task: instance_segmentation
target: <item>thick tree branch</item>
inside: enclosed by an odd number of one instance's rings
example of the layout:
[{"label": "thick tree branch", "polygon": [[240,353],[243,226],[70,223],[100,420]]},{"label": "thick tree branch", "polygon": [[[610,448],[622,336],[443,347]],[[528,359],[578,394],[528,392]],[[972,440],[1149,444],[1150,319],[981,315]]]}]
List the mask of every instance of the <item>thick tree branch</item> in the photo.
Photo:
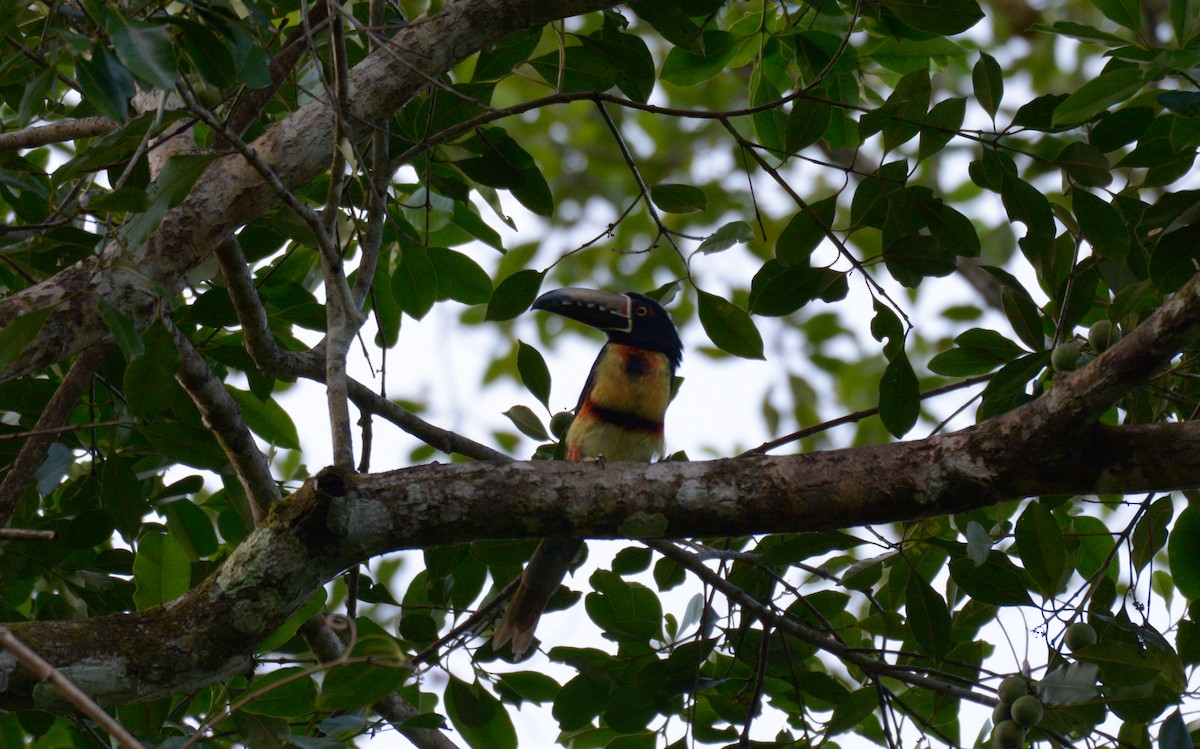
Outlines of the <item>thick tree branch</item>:
[{"label": "thick tree branch", "polygon": [[[238,153],[215,160],[181,204],[170,211],[144,247],[136,248],[132,264],[116,248],[80,262],[38,285],[0,301],[0,326],[22,313],[51,307],[55,310],[24,354],[0,373],[0,381],[32,372],[107,338],[109,334],[96,308],[95,297],[107,299],[130,318],[144,324],[150,321],[158,294],[156,284],[170,291],[179,289],[187,272],[193,269],[233,232],[278,203],[279,196]],[[357,141],[370,132],[370,124],[387,117],[426,85],[487,44],[520,29],[616,5],[616,0],[561,0],[552,4],[534,0],[476,0],[468,3],[451,3],[439,14],[401,28],[390,43],[371,53],[351,72],[346,120],[350,138]],[[332,103],[324,97],[310,102],[254,142],[252,148],[289,191],[305,184],[330,164],[334,119]]]},{"label": "thick tree branch", "polygon": [[[782,457],[754,456],[695,463],[488,462],[419,466],[371,476],[326,470],[278,505],[211,577],[169,606],[88,620],[13,624],[12,631],[102,704],[143,701],[220,680],[252,667],[253,646],[282,624],[317,587],[363,559],[394,550],[485,539],[539,537],[652,538],[816,531],[958,513],[1029,495],[1157,492],[1200,487],[1200,422],[1111,427],[1094,423],[1101,413],[1167,363],[1200,332],[1200,279],[1198,275],[1124,340],[1073,375],[1058,378],[1048,394],[1012,412],[958,432],[917,441]],[[0,709],[63,707],[58,695],[27,671],[0,662]]]}]

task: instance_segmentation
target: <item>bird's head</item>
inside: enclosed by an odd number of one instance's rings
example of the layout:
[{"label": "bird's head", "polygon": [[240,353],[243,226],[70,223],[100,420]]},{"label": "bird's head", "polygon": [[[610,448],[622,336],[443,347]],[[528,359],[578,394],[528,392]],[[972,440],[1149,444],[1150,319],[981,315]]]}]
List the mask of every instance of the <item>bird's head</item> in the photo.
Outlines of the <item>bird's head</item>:
[{"label": "bird's head", "polygon": [[544,293],[533,304],[531,308],[553,312],[604,331],[612,342],[663,353],[671,362],[673,368],[678,366],[682,358],[682,344],[676,329],[665,309],[657,302],[637,292],[616,293],[582,288],[565,288]]}]

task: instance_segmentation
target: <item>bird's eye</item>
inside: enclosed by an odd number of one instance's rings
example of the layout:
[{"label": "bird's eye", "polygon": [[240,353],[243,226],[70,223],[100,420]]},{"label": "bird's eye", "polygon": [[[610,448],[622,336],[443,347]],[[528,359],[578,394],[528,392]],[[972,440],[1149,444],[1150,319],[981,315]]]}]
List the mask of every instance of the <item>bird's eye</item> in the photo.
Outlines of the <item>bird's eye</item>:
[{"label": "bird's eye", "polygon": [[648,312],[648,308],[644,307],[638,307],[636,310],[636,314],[640,317],[645,317]]}]

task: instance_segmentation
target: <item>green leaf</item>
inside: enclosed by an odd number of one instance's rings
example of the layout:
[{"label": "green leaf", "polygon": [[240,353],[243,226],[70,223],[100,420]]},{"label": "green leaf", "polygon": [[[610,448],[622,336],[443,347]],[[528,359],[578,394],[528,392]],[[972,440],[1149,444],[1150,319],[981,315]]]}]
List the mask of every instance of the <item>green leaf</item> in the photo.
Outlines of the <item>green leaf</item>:
[{"label": "green leaf", "polygon": [[1150,506],[1135,527],[1131,537],[1132,552],[1130,558],[1134,570],[1141,570],[1151,563],[1158,551],[1165,546],[1168,536],[1168,526],[1174,512],[1173,503],[1169,497],[1162,497]]},{"label": "green leaf", "polygon": [[438,293],[438,277],[434,266],[425,247],[415,243],[402,241],[400,257],[392,273],[392,295],[401,310],[414,319],[420,320],[429,312],[436,300]]},{"label": "green leaf", "polygon": [[1004,94],[1004,84],[1002,70],[995,58],[985,52],[981,52],[980,57],[972,71],[972,80],[976,99],[980,105],[994,121]]},{"label": "green leaf", "polygon": [[187,592],[190,587],[191,564],[183,547],[168,534],[148,532],[139,539],[133,565],[133,576],[136,587],[133,598],[139,610],[145,610],[172,601]]},{"label": "green leaf", "polygon": [[823,200],[813,203],[794,214],[780,234],[775,247],[776,258],[785,266],[807,266],[812,253],[825,238],[835,219],[837,204],[837,196],[832,196]]},{"label": "green leaf", "polygon": [[1144,72],[1138,68],[1120,68],[1106,72],[1085,83],[1054,109],[1053,125],[1070,125],[1086,122],[1115,104],[1129,99],[1145,85]]},{"label": "green leaf", "polygon": [[248,427],[268,443],[287,449],[297,450],[301,448],[296,427],[288,413],[272,398],[260,399],[252,393],[226,385],[226,390],[241,409],[242,415]]},{"label": "green leaf", "polygon": [[983,565],[976,565],[972,560],[964,558],[952,560],[949,567],[951,578],[966,593],[979,602],[1000,606],[1033,605],[1019,570],[1005,557],[997,552],[992,552]]},{"label": "green leaf", "polygon": [[1142,26],[1142,12],[1140,0],[1093,0],[1093,4],[1109,19],[1123,27],[1140,33]]},{"label": "green leaf", "polygon": [[178,392],[179,387],[174,378],[179,366],[179,358],[174,339],[160,320],[156,320],[145,332],[138,341],[144,345],[144,353],[132,359],[126,368],[124,378],[124,390],[130,410],[135,414],[144,418],[156,416],[166,410],[171,398]]},{"label": "green leaf", "polygon": [[111,333],[127,360],[131,360],[142,355],[145,351],[145,346],[141,336],[132,320],[116,307],[103,298],[98,298],[96,302],[101,314]]},{"label": "green leaf", "polygon": [[255,677],[246,692],[259,695],[241,705],[241,711],[253,714],[284,718],[300,718],[313,712],[317,695],[317,689],[315,681],[305,669],[298,667],[284,667],[260,676]]},{"label": "green leaf", "polygon": [[440,297],[448,298],[466,304],[473,305],[488,302],[492,295],[493,289],[490,277],[474,260],[459,252],[449,249],[432,247],[427,249],[428,258],[436,272],[438,293]]},{"label": "green leaf", "polygon": [[134,75],[154,88],[166,91],[173,89],[179,74],[175,51],[175,45],[167,28],[161,25],[141,22],[124,13],[114,12],[106,15],[106,29],[112,40],[118,58]]},{"label": "green leaf", "polygon": [[786,138],[786,150],[790,153],[795,153],[818,142],[827,132],[832,121],[833,107],[824,101],[806,98],[801,98],[793,100],[791,110],[788,114],[785,130]]},{"label": "green leaf", "polygon": [[1180,513],[1170,534],[1168,542],[1168,559],[1172,576],[1179,592],[1189,600],[1200,598],[1200,511],[1190,505]]},{"label": "green leaf", "polygon": [[229,460],[209,430],[198,426],[177,422],[168,422],[159,424],[139,426],[137,430],[153,448],[174,461],[197,468],[220,471],[229,468]]},{"label": "green leaf", "polygon": [[515,405],[503,414],[525,435],[535,440],[545,442],[550,440],[550,436],[542,422],[531,409],[522,405]]},{"label": "green leaf", "polygon": [[445,705],[447,714],[453,726],[473,749],[517,749],[517,737],[509,715],[500,702],[477,681],[469,684],[450,674],[445,694]]},{"label": "green leaf", "polygon": [[1105,187],[1112,182],[1112,172],[1107,159],[1101,150],[1093,145],[1080,142],[1071,142],[1063,149],[1055,161],[1070,177],[1075,182],[1081,185],[1091,187]]},{"label": "green leaf", "polygon": [[1027,506],[1015,526],[1016,546],[1025,569],[1043,596],[1051,598],[1059,589],[1066,566],[1066,553],[1061,529],[1051,513],[1040,501],[1034,501]]},{"label": "green leaf", "polygon": [[917,288],[925,277],[943,277],[954,272],[957,266],[957,261],[953,253],[943,246],[935,236],[914,233],[897,236],[884,247],[883,257],[888,270],[897,281],[909,288]]},{"label": "green leaf", "polygon": [[481,50],[478,56],[472,78],[473,81],[495,81],[507,76],[514,68],[527,60],[536,48],[541,37],[543,28],[535,27],[518,31],[488,45]]},{"label": "green leaf", "polygon": [[651,197],[655,205],[664,212],[678,214],[702,211],[707,207],[706,194],[700,189],[691,185],[683,184],[661,184],[650,187]]},{"label": "green leaf", "polygon": [[503,128],[491,127],[478,130],[473,138],[465,145],[480,155],[476,157],[454,162],[470,178],[485,185],[508,190],[521,204],[537,215],[547,217],[553,214],[554,202],[553,196],[545,179],[533,158]]},{"label": "green leaf", "polygon": [[101,467],[100,479],[101,502],[103,509],[111,516],[115,527],[127,542],[132,541],[140,531],[143,518],[150,508],[142,492],[141,485],[133,469],[130,461],[117,457],[110,457],[104,461]]},{"label": "green leaf", "polygon": [[543,405],[549,408],[548,401],[551,389],[551,375],[545,360],[538,350],[522,341],[518,341],[517,365],[519,374],[524,385]]},{"label": "green leaf", "polygon": [[630,0],[628,6],[641,19],[652,27],[675,46],[696,54],[701,54],[706,51],[707,41],[701,34],[700,30],[677,3],[658,0]]},{"label": "green leaf", "polygon": [[921,650],[936,662],[941,662],[953,645],[950,613],[944,600],[922,576],[914,572],[909,575],[905,597],[908,626]]},{"label": "green leaf", "polygon": [[[705,31],[701,37],[695,37],[702,48],[702,52],[686,49],[680,46],[670,50],[662,66],[660,74],[661,80],[678,86],[694,86],[711,79],[724,70],[726,65],[737,51],[740,40],[726,31]],[[669,5],[658,0],[647,0],[647,5],[652,4],[664,6]]]},{"label": "green leaf", "polygon": [[544,272],[524,269],[511,274],[497,285],[490,298],[485,316],[487,321],[499,321],[511,319],[529,309],[537,296],[544,278]]},{"label": "green leaf", "polygon": [[1150,279],[1160,293],[1170,293],[1176,291],[1196,273],[1195,263],[1200,257],[1200,223],[1188,225],[1163,235],[1151,251],[1148,269]]},{"label": "green leaf", "polygon": [[753,230],[746,222],[736,221],[724,225],[702,242],[696,251],[702,253],[709,254],[723,251],[737,244],[745,243],[753,239]]},{"label": "green leaf", "polygon": [[920,140],[918,152],[918,161],[923,161],[942,150],[957,134],[962,125],[965,115],[966,100],[961,96],[941,101],[930,110],[920,130]]},{"label": "green leaf", "polygon": [[750,297],[750,312],[755,315],[776,316],[791,314],[815,299],[832,302],[844,299],[850,290],[845,273],[828,268],[793,267],[784,269],[777,261],[767,261],[753,279]]},{"label": "green leaf", "polygon": [[36,337],[53,311],[52,306],[16,317],[11,320],[0,329],[0,368],[6,368],[19,358],[26,348]]},{"label": "green leaf", "polygon": [[97,45],[93,50],[90,59],[76,58],[76,75],[79,81],[84,98],[95,107],[97,111],[115,122],[123,122],[127,114],[129,100],[136,91],[133,78],[129,71],[112,55],[103,46]]},{"label": "green leaf", "polygon": [[[1178,709],[1162,722],[1159,732],[1159,749],[1193,749],[1194,744],[1180,710]],[[1175,5],[1184,3],[1172,1],[1172,11]]]},{"label": "green leaf", "polygon": [[1001,289],[1001,297],[1002,307],[1009,321],[1017,335],[1026,346],[1035,351],[1042,350],[1045,346],[1045,335],[1042,324],[1040,311],[1027,292],[1006,287]]},{"label": "green leaf", "polygon": [[1049,202],[1045,195],[1029,183],[1006,171],[1003,173],[1000,188],[1002,202],[1011,220],[1023,222],[1029,232],[1054,236],[1054,220]]},{"label": "green leaf", "polygon": [[396,667],[376,659],[365,662],[354,662],[334,666],[325,672],[317,705],[319,709],[350,711],[371,705],[385,698],[401,686],[410,673],[407,669]]},{"label": "green leaf", "polygon": [[920,411],[920,400],[919,383],[908,359],[902,349],[889,362],[880,381],[879,388],[879,413],[884,425],[893,436],[900,438],[915,425]]},{"label": "green leaf", "polygon": [[1092,194],[1082,190],[1072,190],[1072,201],[1074,212],[1084,237],[1098,254],[1123,264],[1126,259],[1130,246],[1127,222],[1111,204]]},{"label": "green leaf", "polygon": [[1008,363],[992,377],[984,391],[978,418],[983,419],[1009,410],[1018,405],[1018,396],[1024,393],[1028,385],[1049,363],[1050,352],[1045,350],[1023,356]]},{"label": "green leaf", "polygon": [[699,315],[702,326],[710,339],[717,347],[736,356],[751,359],[764,359],[764,345],[761,335],[748,314],[743,310],[727,300],[706,292],[698,291]]},{"label": "green leaf", "polygon": [[976,0],[883,0],[883,6],[893,11],[904,24],[919,31],[944,36],[948,36],[963,32],[975,25],[985,16]]},{"label": "green leaf", "polygon": [[561,689],[560,685],[551,677],[538,671],[519,671],[506,673],[499,675],[496,685],[497,690],[505,701],[519,706],[524,701],[542,704],[554,701]]},{"label": "green leaf", "polygon": [[212,518],[202,509],[186,498],[162,503],[156,499],[156,508],[167,518],[167,526],[171,534],[184,548],[190,559],[198,559],[214,555],[219,547]]},{"label": "green leaf", "polygon": [[605,570],[598,570],[588,579],[594,590],[585,597],[585,607],[590,618],[604,630],[606,636],[619,642],[626,641],[644,642],[661,637],[662,609],[658,597],[649,589],[639,583],[627,582],[617,573]]},{"label": "green leaf", "polygon": [[928,366],[931,371],[945,376],[958,377],[976,375],[991,371],[1009,362],[1025,353],[1019,346],[995,331],[975,328],[964,332],[954,339],[955,348],[941,353],[931,359]]},{"label": "green leaf", "polygon": [[[781,158],[786,150],[787,140],[787,117],[777,106],[751,114],[751,118],[759,143],[768,151]],[[751,77],[750,96],[750,104],[754,107],[762,106],[780,100],[781,94],[764,73],[762,67],[756,66]]]}]

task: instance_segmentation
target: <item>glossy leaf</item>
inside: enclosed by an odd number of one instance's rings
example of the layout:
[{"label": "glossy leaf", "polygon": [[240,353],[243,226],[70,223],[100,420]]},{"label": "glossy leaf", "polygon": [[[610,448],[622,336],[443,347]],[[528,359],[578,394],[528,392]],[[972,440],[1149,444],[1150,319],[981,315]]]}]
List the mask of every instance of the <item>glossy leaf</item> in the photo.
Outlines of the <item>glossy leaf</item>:
[{"label": "glossy leaf", "polygon": [[116,53],[125,67],[141,80],[156,88],[168,91],[174,87],[179,74],[174,43],[168,30],[162,25],[141,22],[124,13],[111,13],[107,15],[106,28],[113,40]]},{"label": "glossy leaf", "polygon": [[661,184],[650,187],[651,197],[657,207],[662,210],[669,213],[691,213],[705,210],[707,202],[703,191],[693,186],[685,184]]},{"label": "glossy leaf", "polygon": [[551,387],[551,375],[545,360],[537,349],[522,341],[518,341],[517,365],[519,374],[524,385],[543,405],[549,408],[549,399]]},{"label": "glossy leaf", "polygon": [[1142,71],[1136,68],[1120,68],[1100,75],[1096,78],[1086,82],[1055,109],[1053,119],[1055,125],[1073,124],[1087,121],[1098,114],[1107,110],[1114,104],[1130,97],[1142,87],[1145,82]]},{"label": "glossy leaf", "polygon": [[447,713],[453,726],[466,740],[467,744],[475,749],[515,749],[517,745],[516,733],[508,713],[499,701],[478,682],[466,683],[451,674],[445,695]]},{"label": "glossy leaf", "polygon": [[1189,599],[1200,598],[1200,510],[1190,506],[1180,513],[1170,534],[1168,542],[1168,555],[1171,572],[1178,590]]},{"label": "glossy leaf", "polygon": [[511,319],[528,310],[537,296],[544,278],[544,273],[524,268],[507,277],[496,286],[488,303],[485,319],[492,321],[498,321]]},{"label": "glossy leaf", "polygon": [[1051,597],[1058,591],[1066,564],[1066,556],[1062,533],[1058,523],[1042,503],[1034,501],[1029,504],[1016,523],[1015,531],[1017,548],[1026,571],[1044,596]]},{"label": "glossy leaf", "polygon": [[140,611],[172,601],[187,592],[190,587],[190,562],[184,549],[168,534],[148,532],[139,539],[133,567],[133,576],[137,587],[133,598]]},{"label": "glossy leaf", "polygon": [[698,296],[700,321],[706,333],[712,342],[724,351],[744,358],[755,359],[764,359],[762,338],[749,315],[743,310],[730,302],[707,292],[699,291]]},{"label": "glossy leaf", "polygon": [[776,243],[775,256],[785,266],[808,265],[812,253],[825,238],[833,225],[837,206],[837,197],[831,197],[816,202],[796,212],[780,234]]},{"label": "glossy leaf", "polygon": [[906,611],[909,628],[922,651],[936,662],[940,662],[949,651],[952,645],[951,616],[944,599],[918,574],[909,574],[906,596]]},{"label": "glossy leaf", "polygon": [[1003,75],[999,64],[995,58],[985,52],[981,52],[979,59],[973,69],[972,80],[976,99],[985,112],[994,120],[1004,93]]},{"label": "glossy leaf", "polygon": [[892,435],[898,438],[907,433],[915,424],[920,412],[920,400],[919,383],[907,357],[901,350],[889,362],[880,381],[879,390],[879,405],[880,417],[885,427]]}]

